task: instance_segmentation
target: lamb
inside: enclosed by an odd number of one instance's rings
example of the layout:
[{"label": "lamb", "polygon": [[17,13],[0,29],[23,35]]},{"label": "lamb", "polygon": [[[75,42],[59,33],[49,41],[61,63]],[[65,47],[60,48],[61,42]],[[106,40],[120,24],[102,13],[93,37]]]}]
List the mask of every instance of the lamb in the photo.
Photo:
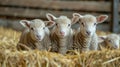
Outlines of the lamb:
[{"label": "lamb", "polygon": [[97,39],[99,40],[98,50],[102,50],[102,48],[113,49],[119,49],[120,38],[118,34],[109,34],[106,36],[101,36]]},{"label": "lamb", "polygon": [[33,49],[46,50],[48,50],[49,49],[51,45],[49,37],[50,32],[48,28],[53,26],[55,24],[52,22],[46,22],[48,21],[45,22],[39,19],[35,19],[30,21],[26,20],[22,20],[20,21],[21,25],[25,27],[25,30],[23,31],[19,41],[17,45],[17,49],[20,50],[26,50],[31,49],[29,50]]},{"label": "lamb", "polygon": [[58,18],[53,15],[49,13],[47,13],[46,16],[50,22],[55,22],[56,24],[51,31],[50,37],[52,41],[51,40],[52,44],[52,50],[50,51],[55,52],[57,52],[62,54],[66,54],[66,52],[72,48],[72,44],[73,40],[72,42],[73,30],[71,29],[71,25],[75,23],[71,23],[73,22],[66,16],[62,16],[58,17]]},{"label": "lamb", "polygon": [[80,52],[86,52],[90,50],[97,50],[98,46],[98,40],[97,37],[98,39],[96,32],[96,25],[99,23],[101,23],[105,21],[108,17],[107,15],[101,15],[97,17],[94,16],[89,14],[83,15],[85,16],[78,14],[80,13],[73,13],[73,19],[74,21],[72,22],[79,22],[79,26],[80,26],[78,30],[73,37],[73,49],[76,49]]}]

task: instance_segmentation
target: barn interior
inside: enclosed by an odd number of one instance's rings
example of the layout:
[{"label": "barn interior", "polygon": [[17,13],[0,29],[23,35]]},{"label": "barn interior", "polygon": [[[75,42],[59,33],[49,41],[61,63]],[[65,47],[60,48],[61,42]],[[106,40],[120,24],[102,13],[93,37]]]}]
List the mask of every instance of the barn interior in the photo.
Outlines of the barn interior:
[{"label": "barn interior", "polygon": [[[112,33],[119,34],[120,34],[120,1],[118,0],[4,0],[0,0],[0,67],[44,67],[119,67],[120,65],[120,49],[111,50],[105,49],[101,51],[92,51],[85,53],[80,54],[79,52],[75,51],[71,52],[74,54],[68,54],[64,55],[47,51],[32,50],[26,51],[18,51],[16,48],[16,46],[20,38],[20,36],[22,32],[25,28],[19,23],[21,21],[19,20],[24,20],[41,19],[46,21],[47,20],[46,15],[46,13],[50,13],[58,17],[58,16],[63,15],[67,16],[72,19],[72,14],[74,13],[78,13],[82,15],[89,14],[91,14],[95,16],[104,15],[108,15],[108,19],[105,22],[98,25],[97,24],[97,29],[96,34],[97,32],[98,36],[102,36],[107,35]],[[79,27],[77,22],[72,28],[76,29],[77,28]]]}]

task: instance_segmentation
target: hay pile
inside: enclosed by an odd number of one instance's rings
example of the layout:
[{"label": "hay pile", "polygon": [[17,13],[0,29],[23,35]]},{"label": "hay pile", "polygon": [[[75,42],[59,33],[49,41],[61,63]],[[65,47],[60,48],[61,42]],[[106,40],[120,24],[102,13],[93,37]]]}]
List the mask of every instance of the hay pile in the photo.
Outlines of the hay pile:
[{"label": "hay pile", "polygon": [[54,53],[49,52],[45,51],[34,50],[30,51],[17,51],[16,49],[16,45],[19,39],[20,33],[21,32],[17,32],[9,29],[0,28],[0,67],[120,67],[120,50],[109,50],[97,51],[93,51],[86,53],[80,54],[76,52],[75,51],[76,55],[66,55],[64,56],[60,54]]}]

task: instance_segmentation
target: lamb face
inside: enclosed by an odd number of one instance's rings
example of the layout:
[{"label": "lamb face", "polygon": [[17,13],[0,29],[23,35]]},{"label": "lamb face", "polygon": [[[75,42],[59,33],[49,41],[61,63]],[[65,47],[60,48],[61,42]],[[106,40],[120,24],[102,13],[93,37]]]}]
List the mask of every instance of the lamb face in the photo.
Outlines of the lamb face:
[{"label": "lamb face", "polygon": [[100,36],[99,39],[99,43],[102,47],[110,49],[119,49],[119,44],[120,40],[119,42],[120,38],[119,35],[115,34],[111,34],[104,36]]},{"label": "lamb face", "polygon": [[93,35],[95,33],[96,29],[96,23],[97,25],[96,20],[96,18],[94,16],[90,15],[86,15],[81,18],[79,24],[80,22],[80,30],[82,34],[89,37]]},{"label": "lamb face", "polygon": [[68,36],[71,30],[71,22],[68,18],[64,16],[60,16],[59,18],[55,20],[56,24],[56,28],[58,29],[58,35],[59,35],[63,37],[64,37]]},{"label": "lamb face", "polygon": [[91,37],[96,31],[96,25],[99,23],[101,23],[107,19],[109,17],[106,15],[101,15],[97,17],[96,17],[92,15],[86,14],[88,15],[81,15],[77,13],[74,13],[73,15],[73,19],[77,19],[72,22],[74,22],[78,21],[80,25],[80,30],[82,34],[83,35],[87,37]]},{"label": "lamb face", "polygon": [[106,44],[111,48],[115,49],[119,49],[119,41],[120,39],[118,35],[116,34],[110,34],[110,36],[109,34],[105,40]]},{"label": "lamb face", "polygon": [[64,37],[68,36],[71,30],[71,20],[65,16],[61,16],[57,18],[51,14],[47,14],[47,16],[48,20],[56,23],[55,27],[53,27],[57,29],[57,35],[61,36],[59,37]]},{"label": "lamb face", "polygon": [[21,20],[20,22],[23,26],[27,28],[30,33],[32,39],[38,41],[40,41],[44,38],[45,34],[45,33],[49,33],[49,31],[45,24],[42,20],[36,19],[30,21],[26,20]]}]

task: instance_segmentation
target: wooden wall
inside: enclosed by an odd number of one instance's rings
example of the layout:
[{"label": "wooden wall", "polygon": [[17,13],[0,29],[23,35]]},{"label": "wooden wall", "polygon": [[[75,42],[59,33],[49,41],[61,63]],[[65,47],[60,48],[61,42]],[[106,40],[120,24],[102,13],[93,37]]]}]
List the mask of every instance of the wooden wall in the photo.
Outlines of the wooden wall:
[{"label": "wooden wall", "polygon": [[[109,28],[108,27],[109,31],[111,26],[109,25],[112,23],[111,20],[111,16],[112,12],[111,7],[112,6],[111,3],[112,5],[111,1],[105,1],[101,0],[97,1],[71,1],[65,0],[67,1],[63,0],[65,1],[55,0],[3,0],[5,1],[1,0],[0,1],[0,17],[4,17],[3,16],[11,18],[10,17],[25,19],[23,18],[39,18],[46,19],[45,14],[47,13],[51,13],[55,15],[56,16],[62,15],[66,15],[71,18],[72,17],[72,13],[77,12],[81,14],[84,14],[89,13],[94,15],[97,16],[101,14],[105,14],[109,15],[109,17],[107,21],[109,23],[106,23]],[[120,15],[120,3],[119,5],[119,8],[118,9]],[[118,17],[120,18],[120,16]],[[118,20],[120,21],[120,19]]]}]

